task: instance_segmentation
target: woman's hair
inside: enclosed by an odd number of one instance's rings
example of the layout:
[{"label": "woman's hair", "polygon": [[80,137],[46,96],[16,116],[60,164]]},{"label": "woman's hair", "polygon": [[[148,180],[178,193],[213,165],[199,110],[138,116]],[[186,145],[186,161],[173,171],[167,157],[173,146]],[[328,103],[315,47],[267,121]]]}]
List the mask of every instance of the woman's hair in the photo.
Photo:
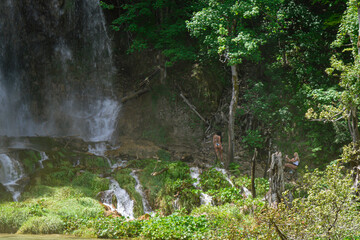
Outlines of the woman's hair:
[{"label": "woman's hair", "polygon": [[217,131],[216,134],[217,135],[221,137],[222,137],[221,133],[222,135],[221,131]]}]

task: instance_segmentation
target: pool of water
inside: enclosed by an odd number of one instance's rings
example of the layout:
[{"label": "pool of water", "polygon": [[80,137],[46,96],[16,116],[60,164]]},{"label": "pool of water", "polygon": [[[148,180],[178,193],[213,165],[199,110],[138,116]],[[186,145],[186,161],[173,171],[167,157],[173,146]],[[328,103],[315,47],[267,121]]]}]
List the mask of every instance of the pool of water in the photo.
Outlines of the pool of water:
[{"label": "pool of water", "polygon": [[55,240],[59,239],[78,240],[92,240],[89,238],[80,238],[64,235],[34,235],[12,234],[0,234],[0,240]]}]

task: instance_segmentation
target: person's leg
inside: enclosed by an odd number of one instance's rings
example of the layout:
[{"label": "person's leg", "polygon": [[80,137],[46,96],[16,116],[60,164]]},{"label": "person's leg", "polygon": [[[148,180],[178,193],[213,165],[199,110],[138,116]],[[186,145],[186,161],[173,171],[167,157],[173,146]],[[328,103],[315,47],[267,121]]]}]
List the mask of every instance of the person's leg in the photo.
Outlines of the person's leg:
[{"label": "person's leg", "polygon": [[297,166],[294,165],[289,163],[285,163],[285,165],[284,166],[289,168],[293,170],[296,170]]}]

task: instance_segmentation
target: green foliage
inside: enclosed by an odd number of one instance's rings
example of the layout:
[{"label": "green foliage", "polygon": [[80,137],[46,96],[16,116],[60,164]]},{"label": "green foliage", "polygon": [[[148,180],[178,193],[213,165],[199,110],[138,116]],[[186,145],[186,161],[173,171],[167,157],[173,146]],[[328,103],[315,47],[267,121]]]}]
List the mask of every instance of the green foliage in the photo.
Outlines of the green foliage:
[{"label": "green foliage", "polygon": [[0,232],[3,233],[14,233],[18,231],[23,224],[25,222],[31,217],[30,210],[30,209],[26,207],[23,203],[13,202],[9,203],[5,203],[0,205]]},{"label": "green foliage", "polygon": [[161,51],[163,55],[167,57],[167,65],[171,65],[180,60],[187,60],[195,58],[194,50],[188,41],[188,33],[187,33],[184,19],[190,18],[189,14],[195,10],[197,6],[196,2],[185,0],[187,1],[176,2],[168,0],[153,0],[149,1],[122,1],[117,3],[107,4],[102,1],[101,6],[107,9],[119,8],[119,16],[113,21],[111,26],[114,31],[125,31],[132,35],[130,46],[127,52],[141,51],[147,49],[153,49]]},{"label": "green foliage", "polygon": [[215,205],[222,205],[228,203],[233,203],[242,199],[243,199],[243,197],[240,189],[232,187],[233,188],[210,189],[207,193],[213,197],[213,202],[214,200]]},{"label": "green foliage", "polygon": [[63,219],[71,218],[72,217],[76,216],[80,218],[94,218],[98,217],[102,215],[103,209],[101,205],[94,199],[87,197],[78,197],[74,198],[68,198],[63,200],[57,201],[52,202],[52,203],[51,207],[53,211]]},{"label": "green foliage", "polygon": [[261,134],[259,130],[251,130],[251,129],[247,131],[245,136],[242,137],[242,141],[246,147],[251,148],[262,148],[264,145],[264,139]]},{"label": "green foliage", "polygon": [[208,227],[209,223],[205,217],[205,216],[194,217],[192,216],[185,216],[174,214],[167,217],[158,217],[152,218],[148,221],[144,222],[143,230],[142,231],[142,235],[148,239],[203,239],[204,233],[208,231]]},{"label": "green foliage", "polygon": [[341,158],[342,162],[346,163],[350,163],[352,166],[356,166],[360,164],[360,150],[359,143],[351,143],[343,147],[343,152],[341,156]]},{"label": "green foliage", "polygon": [[230,184],[222,173],[213,168],[211,168],[206,171],[203,171],[201,175],[200,176],[200,183],[201,187],[205,192],[211,189],[212,189],[228,188],[232,186]]},{"label": "green foliage", "polygon": [[[269,189],[269,182],[267,179],[263,178],[255,178],[255,185],[257,196],[262,196],[263,198],[268,191]],[[243,177],[236,178],[232,181],[234,182],[235,186],[240,188],[242,187],[246,187],[247,189],[251,189],[251,178],[247,176],[243,176]]]},{"label": "green foliage", "polygon": [[62,233],[64,225],[64,223],[59,216],[53,215],[48,215],[46,216],[36,216],[32,217],[25,222],[18,231],[17,233],[22,234],[56,234]]},{"label": "green foliage", "polygon": [[273,227],[268,231],[266,237],[269,238],[276,236],[276,231],[274,228],[274,222],[282,233],[289,238],[314,239],[342,239],[352,236],[358,236],[360,233],[360,229],[358,225],[353,223],[359,221],[358,209],[359,205],[358,201],[354,201],[351,172],[344,174],[344,168],[336,163],[328,166],[324,172],[317,170],[305,174],[301,185],[300,190],[306,192],[306,196],[297,198],[292,201],[291,208],[284,204],[280,204],[277,209],[270,209],[257,216],[263,220],[263,229],[268,228],[269,224]]},{"label": "green foliage", "polygon": [[171,159],[171,155],[168,151],[161,149],[157,152],[157,157],[158,155],[159,159],[166,161],[170,161]]},{"label": "green foliage", "polygon": [[85,187],[92,190],[93,194],[93,198],[98,192],[106,190],[109,188],[109,180],[104,178],[100,178],[96,175],[90,172],[86,171],[79,176],[75,177],[73,181],[72,180],[72,185],[76,186]]},{"label": "green foliage", "polygon": [[237,2],[239,1],[228,1],[222,2],[212,0],[204,2],[204,7],[193,15],[191,21],[187,21],[187,27],[190,31],[192,35],[200,39],[203,48],[208,54],[215,55],[219,54],[226,61],[231,65],[239,64],[245,59],[260,61],[260,55],[259,46],[265,42],[264,36],[259,24],[265,20],[268,15],[270,20],[275,13],[277,5],[280,1],[272,1],[270,5],[267,1],[258,2],[248,1]]},{"label": "green foliage", "polygon": [[255,219],[248,215],[252,211],[257,210],[255,211],[260,211],[264,207],[260,204],[256,203],[252,200],[248,200],[249,203],[235,204],[225,204],[221,206],[217,206],[203,205],[193,211],[190,215],[197,216],[206,216],[206,218],[209,222],[208,230],[205,234],[204,239],[251,239],[250,233],[254,230],[252,230],[256,225]]}]

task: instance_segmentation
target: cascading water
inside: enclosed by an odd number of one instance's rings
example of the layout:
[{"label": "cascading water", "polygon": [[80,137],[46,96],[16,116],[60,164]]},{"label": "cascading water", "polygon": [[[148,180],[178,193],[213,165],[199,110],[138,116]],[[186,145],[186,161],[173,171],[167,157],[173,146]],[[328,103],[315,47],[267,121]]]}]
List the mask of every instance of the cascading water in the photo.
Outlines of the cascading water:
[{"label": "cascading water", "polygon": [[[105,191],[101,199],[101,200],[105,206],[106,205],[113,211],[115,210],[123,216],[132,219],[134,219],[133,208],[134,210],[134,202],[126,191],[120,187],[118,182],[111,178],[110,179],[110,189]],[[117,196],[116,197],[116,208],[114,207],[113,200],[113,195]]]},{"label": "cascading water", "polygon": [[78,136],[87,141],[106,141],[110,140],[116,126],[116,120],[120,109],[120,105],[112,92],[112,81],[114,73],[110,42],[106,32],[104,17],[98,0],[79,0],[69,1],[57,0],[40,2],[31,0],[25,2],[14,0],[2,0],[0,4],[0,102],[3,106],[0,110],[0,135],[13,136]]},{"label": "cascading water", "polygon": [[[190,170],[190,175],[192,178],[197,180],[194,184],[193,182],[194,187],[199,188],[200,173],[200,169],[197,167],[191,167]],[[212,205],[213,201],[212,197],[209,195],[202,192],[201,191],[200,198],[200,203],[203,205]]]},{"label": "cascading water", "polygon": [[17,201],[20,196],[22,190],[22,186],[19,183],[20,180],[25,177],[24,172],[20,163],[16,160],[12,158],[5,154],[0,154],[0,183],[5,186],[8,191],[12,194],[14,202],[15,201]]},{"label": "cascading water", "polygon": [[45,152],[40,152],[41,159],[39,160],[39,164],[41,168],[44,168],[43,161],[47,160],[48,158],[48,157]]},{"label": "cascading water", "polygon": [[149,203],[146,198],[146,196],[143,191],[141,184],[135,171],[133,170],[130,175],[135,179],[136,183],[135,190],[140,194],[142,198],[142,202],[143,208],[145,214],[147,213],[151,213],[152,211],[152,209]]}]

